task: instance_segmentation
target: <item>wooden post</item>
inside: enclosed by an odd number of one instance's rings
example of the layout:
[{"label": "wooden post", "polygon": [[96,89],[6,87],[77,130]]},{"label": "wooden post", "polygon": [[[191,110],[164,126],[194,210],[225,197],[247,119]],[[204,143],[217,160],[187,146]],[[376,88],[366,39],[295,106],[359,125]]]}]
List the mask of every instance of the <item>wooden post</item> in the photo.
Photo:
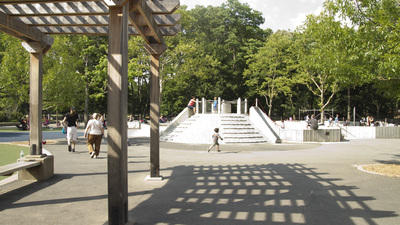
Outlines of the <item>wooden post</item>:
[{"label": "wooden post", "polygon": [[42,69],[42,63],[44,47],[38,42],[23,42],[22,45],[30,54],[30,104],[29,109],[30,141],[30,155],[42,155],[42,122],[41,124],[42,116],[42,76],[43,78]]},{"label": "wooden post", "polygon": [[109,225],[115,225],[126,224],[128,220],[127,176],[127,109],[128,81],[127,77],[128,53],[128,16],[129,2],[122,6],[117,6],[109,7],[109,33],[108,66],[108,74],[109,78],[108,85],[108,133],[107,137],[108,145],[108,207]]},{"label": "wooden post", "polygon": [[159,59],[160,55],[151,54],[151,61],[150,72],[151,76],[150,83],[150,124],[151,128],[150,133],[150,162],[151,166],[150,177],[153,178],[160,178],[160,168],[159,145],[159,128],[160,106],[159,104],[160,94],[159,67],[160,65]]},{"label": "wooden post", "polygon": [[160,107],[160,75],[159,71],[160,65],[160,55],[166,50],[166,46],[163,44],[146,44],[145,47],[150,55],[150,93],[150,175],[146,177],[146,180],[151,181],[160,181],[163,179],[160,175],[160,168],[159,129]]}]

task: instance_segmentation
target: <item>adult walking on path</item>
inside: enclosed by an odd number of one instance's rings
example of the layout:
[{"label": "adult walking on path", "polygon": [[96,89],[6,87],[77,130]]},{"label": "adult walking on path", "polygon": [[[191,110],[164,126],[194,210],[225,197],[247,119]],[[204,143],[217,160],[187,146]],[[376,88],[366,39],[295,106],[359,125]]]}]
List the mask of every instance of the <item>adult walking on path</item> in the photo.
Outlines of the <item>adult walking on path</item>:
[{"label": "adult walking on path", "polygon": [[[89,152],[91,158],[97,158],[99,154],[102,137],[104,133],[104,129],[101,120],[101,114],[95,113],[94,113],[91,120],[90,119],[85,130],[84,136],[87,137],[87,144]],[[93,143],[95,147],[93,149]]]},{"label": "adult walking on path", "polygon": [[[75,152],[75,146],[77,141],[78,133],[77,135],[78,119],[78,115],[73,107],[71,107],[70,112],[67,114],[66,115],[63,120],[63,124],[66,124],[67,126],[67,135],[68,151],[71,152]],[[71,145],[72,143],[72,147]]]}]

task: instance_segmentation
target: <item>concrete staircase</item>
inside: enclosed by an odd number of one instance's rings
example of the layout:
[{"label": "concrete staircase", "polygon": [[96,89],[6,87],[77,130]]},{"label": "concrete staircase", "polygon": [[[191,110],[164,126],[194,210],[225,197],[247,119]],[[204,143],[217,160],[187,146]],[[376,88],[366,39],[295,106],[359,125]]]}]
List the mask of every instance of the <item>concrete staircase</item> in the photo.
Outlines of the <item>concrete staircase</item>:
[{"label": "concrete staircase", "polygon": [[259,131],[250,121],[247,115],[227,114],[223,114],[220,119],[221,121],[221,135],[224,139],[224,143],[259,143],[266,142],[266,139]]},{"label": "concrete staircase", "polygon": [[181,122],[172,131],[161,134],[160,140],[170,142],[200,144],[212,144],[212,139],[211,137],[214,132],[214,128],[220,128],[220,135],[225,139],[219,143],[259,143],[266,142],[266,139],[249,120],[247,115],[229,114],[197,114]]}]

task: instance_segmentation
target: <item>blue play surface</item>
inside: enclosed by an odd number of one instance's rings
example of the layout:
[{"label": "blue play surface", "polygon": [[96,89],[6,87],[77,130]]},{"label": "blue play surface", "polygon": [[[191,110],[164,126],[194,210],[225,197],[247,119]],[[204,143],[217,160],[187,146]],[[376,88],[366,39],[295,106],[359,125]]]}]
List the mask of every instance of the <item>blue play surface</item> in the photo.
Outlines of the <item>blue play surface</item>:
[{"label": "blue play surface", "polygon": [[[29,132],[0,132],[0,142],[9,142],[28,141],[29,139]],[[60,131],[49,131],[47,132],[43,132],[43,140],[58,139],[62,138],[66,138],[66,135],[64,134]],[[83,134],[82,132],[78,132],[78,136],[83,136]]]}]

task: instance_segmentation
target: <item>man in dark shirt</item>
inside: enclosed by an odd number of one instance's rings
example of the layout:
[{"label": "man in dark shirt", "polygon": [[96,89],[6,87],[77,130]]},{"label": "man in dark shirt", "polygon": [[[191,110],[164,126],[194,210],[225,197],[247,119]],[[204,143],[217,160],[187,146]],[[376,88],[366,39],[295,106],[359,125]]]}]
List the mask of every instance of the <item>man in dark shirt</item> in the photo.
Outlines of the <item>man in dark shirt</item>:
[{"label": "man in dark shirt", "polygon": [[310,125],[311,129],[316,130],[318,129],[318,122],[315,118],[314,115],[312,115],[310,121]]},{"label": "man in dark shirt", "polygon": [[[77,140],[77,135],[78,119],[78,115],[75,110],[74,108],[71,108],[69,113],[65,115],[63,122],[67,127],[67,133],[68,151],[71,152],[75,152],[75,147]],[[73,144],[72,149],[71,147],[71,143]]]}]

